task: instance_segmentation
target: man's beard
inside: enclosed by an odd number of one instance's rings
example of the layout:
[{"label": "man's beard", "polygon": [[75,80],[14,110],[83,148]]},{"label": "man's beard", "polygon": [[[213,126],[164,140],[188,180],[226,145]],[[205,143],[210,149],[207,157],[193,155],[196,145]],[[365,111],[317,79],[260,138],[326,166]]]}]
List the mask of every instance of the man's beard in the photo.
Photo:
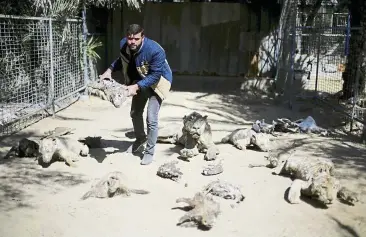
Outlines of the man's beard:
[{"label": "man's beard", "polygon": [[140,49],[142,44],[138,45],[135,49],[133,49],[129,46],[128,46],[130,50],[130,51],[135,52],[136,52]]}]

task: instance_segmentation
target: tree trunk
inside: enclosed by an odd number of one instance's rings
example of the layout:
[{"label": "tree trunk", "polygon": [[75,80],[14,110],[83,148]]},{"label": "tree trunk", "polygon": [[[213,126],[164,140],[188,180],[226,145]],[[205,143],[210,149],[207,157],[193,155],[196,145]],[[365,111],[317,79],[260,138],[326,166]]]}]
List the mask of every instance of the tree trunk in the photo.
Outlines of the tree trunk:
[{"label": "tree trunk", "polygon": [[[347,58],[346,68],[342,76],[344,81],[343,88],[343,92],[342,99],[348,99],[354,96],[356,91],[358,95],[364,92],[365,86],[366,60],[365,53],[364,42],[366,38],[366,0],[352,0],[350,3],[349,8],[351,15],[351,27],[361,27],[361,30],[351,30],[351,34],[349,48],[349,52]],[[356,78],[358,66],[360,68],[359,75],[358,83]]]}]

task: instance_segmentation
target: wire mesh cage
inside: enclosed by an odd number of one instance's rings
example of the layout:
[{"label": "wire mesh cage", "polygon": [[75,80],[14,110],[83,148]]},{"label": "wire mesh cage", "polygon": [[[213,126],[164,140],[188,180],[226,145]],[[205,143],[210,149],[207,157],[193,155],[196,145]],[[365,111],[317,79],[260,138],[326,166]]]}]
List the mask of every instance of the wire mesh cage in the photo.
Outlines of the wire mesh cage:
[{"label": "wire mesh cage", "polygon": [[295,38],[296,44],[295,61],[295,80],[298,79],[302,80],[304,85],[304,90],[302,95],[306,94],[309,96],[318,96],[333,95],[341,91],[343,82],[342,77],[346,57],[347,23],[348,13],[341,14],[327,13],[319,13],[314,17],[312,26],[308,26],[300,19],[304,19],[303,13],[299,11]]},{"label": "wire mesh cage", "polygon": [[76,20],[67,20],[66,22],[54,21],[53,24],[54,28],[53,43],[54,87],[54,96],[55,100],[65,97],[83,88],[84,84],[84,80],[81,67],[83,63],[82,53],[80,45],[82,44],[82,26],[80,22]]},{"label": "wire mesh cage", "polygon": [[[277,84],[283,91],[290,106],[299,99],[314,98],[327,104],[351,118],[364,123],[363,119],[365,107],[363,102],[366,95],[364,85],[365,72],[361,70],[348,70],[362,64],[359,59],[352,56],[356,52],[350,52],[352,47],[350,43],[352,37],[357,37],[361,29],[352,28],[350,23],[351,15],[346,11],[335,11],[335,6],[337,6],[337,1],[324,0],[317,6],[318,1],[312,0],[306,0],[292,1],[288,0],[284,2],[282,14],[284,16],[280,23],[280,28],[284,28],[281,38],[281,46],[279,54],[280,55],[277,70]],[[346,101],[340,99],[344,93],[346,86],[352,94]],[[348,86],[345,83],[348,76]]]},{"label": "wire mesh cage", "polygon": [[73,20],[57,21],[46,18],[24,17],[17,17],[0,15],[0,136],[9,134],[17,131],[39,120],[48,115],[47,109],[54,103],[67,97],[80,90],[85,86],[82,71],[83,64],[82,57],[82,34],[81,21],[77,20]]}]

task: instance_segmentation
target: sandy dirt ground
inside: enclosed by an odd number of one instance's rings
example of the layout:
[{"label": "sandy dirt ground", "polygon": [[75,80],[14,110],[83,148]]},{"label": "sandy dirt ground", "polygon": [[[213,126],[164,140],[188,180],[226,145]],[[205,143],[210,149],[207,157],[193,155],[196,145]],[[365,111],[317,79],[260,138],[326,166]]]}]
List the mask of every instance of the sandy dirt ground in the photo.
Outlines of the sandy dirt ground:
[{"label": "sandy dirt ground", "polygon": [[[65,126],[75,128],[74,134],[68,135],[76,138],[95,135],[102,136],[104,148],[91,149],[89,156],[78,161],[78,167],[72,168],[61,162],[55,163],[47,168],[42,168],[31,158],[16,158],[6,161],[2,160],[0,168],[0,237],[78,237],[83,236],[94,237],[147,236],[151,237],[190,236],[314,237],[366,236],[366,206],[363,197],[366,191],[366,157],[365,148],[347,139],[327,138],[309,135],[284,135],[273,139],[273,148],[285,155],[290,150],[297,146],[297,155],[328,157],[335,162],[338,176],[342,183],[361,193],[361,202],[354,206],[348,206],[336,200],[328,209],[321,208],[304,199],[300,204],[291,205],[283,197],[291,182],[289,178],[272,175],[269,168],[247,168],[250,163],[265,163],[265,153],[253,150],[240,151],[228,144],[219,144],[220,156],[224,165],[224,172],[217,176],[202,176],[201,171],[206,162],[201,154],[188,162],[178,160],[178,166],[182,169],[184,181],[179,183],[158,177],[156,173],[159,166],[168,161],[177,159],[179,147],[169,144],[158,144],[154,162],[148,166],[141,166],[139,157],[124,152],[132,143],[134,139],[126,137],[125,133],[131,131],[132,125],[129,114],[130,102],[117,110],[109,102],[91,97],[89,101],[79,101],[57,114],[55,118],[47,118],[0,142],[1,156],[22,137],[36,137],[57,126]],[[289,116],[296,119],[311,115],[312,109],[299,109],[296,113],[266,100],[255,101],[245,100],[244,96],[227,93],[179,92],[175,90],[162,106],[160,117],[160,125],[180,120],[184,115],[195,110],[207,115],[212,128],[215,142],[220,141],[223,136],[240,127],[249,127],[251,122],[264,118],[269,122],[278,117]],[[226,200],[222,201],[222,213],[219,217],[215,226],[209,231],[202,231],[196,228],[187,228],[176,226],[177,221],[186,212],[175,208],[183,205],[174,203],[177,197],[191,197],[206,184],[215,179],[226,180],[241,187],[245,200],[235,208],[231,208]],[[151,194],[126,197],[119,196],[109,199],[89,199],[81,202],[80,197],[88,190],[92,182],[109,172],[119,170],[128,177],[128,186],[149,190]],[[319,124],[327,120],[318,118]]]}]

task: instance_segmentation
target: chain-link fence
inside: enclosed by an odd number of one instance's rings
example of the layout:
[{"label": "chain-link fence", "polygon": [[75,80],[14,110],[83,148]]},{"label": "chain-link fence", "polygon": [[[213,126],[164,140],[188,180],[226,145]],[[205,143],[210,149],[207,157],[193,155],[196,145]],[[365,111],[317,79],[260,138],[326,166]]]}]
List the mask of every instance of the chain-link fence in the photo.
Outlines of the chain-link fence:
[{"label": "chain-link fence", "polygon": [[294,55],[294,80],[298,82],[302,91],[294,96],[318,96],[333,95],[339,93],[342,89],[343,80],[342,79],[342,73],[344,69],[347,51],[346,36],[349,27],[347,25],[348,14],[319,13],[314,18],[314,27],[310,27],[302,26],[301,20],[303,13],[299,12],[297,16],[296,29],[294,39],[296,47]]},{"label": "chain-link fence", "polygon": [[82,34],[82,20],[72,19],[61,21],[46,18],[5,16],[0,14],[0,136],[13,133],[69,105],[78,98],[78,92],[85,88],[83,73]]},{"label": "chain-link fence", "polygon": [[348,70],[353,75],[348,75],[350,79],[349,85],[352,95],[345,100],[341,99],[345,89],[345,75],[347,68],[356,68],[360,63],[361,58],[349,57],[355,54],[355,52],[350,52],[350,41],[352,36],[357,35],[360,29],[350,27],[350,13],[334,13],[334,6],[327,6],[327,1],[323,1],[323,5],[318,8],[313,8],[316,12],[309,11],[314,5],[307,6],[307,11],[302,11],[300,3],[296,1],[292,1],[292,5],[288,9],[287,21],[283,21],[287,30],[283,30],[282,40],[283,47],[281,48],[278,66],[277,85],[287,97],[291,108],[298,98],[314,98],[330,106],[354,120],[364,123],[363,118],[363,103],[366,93],[363,84],[363,80],[364,76],[360,70]]}]

